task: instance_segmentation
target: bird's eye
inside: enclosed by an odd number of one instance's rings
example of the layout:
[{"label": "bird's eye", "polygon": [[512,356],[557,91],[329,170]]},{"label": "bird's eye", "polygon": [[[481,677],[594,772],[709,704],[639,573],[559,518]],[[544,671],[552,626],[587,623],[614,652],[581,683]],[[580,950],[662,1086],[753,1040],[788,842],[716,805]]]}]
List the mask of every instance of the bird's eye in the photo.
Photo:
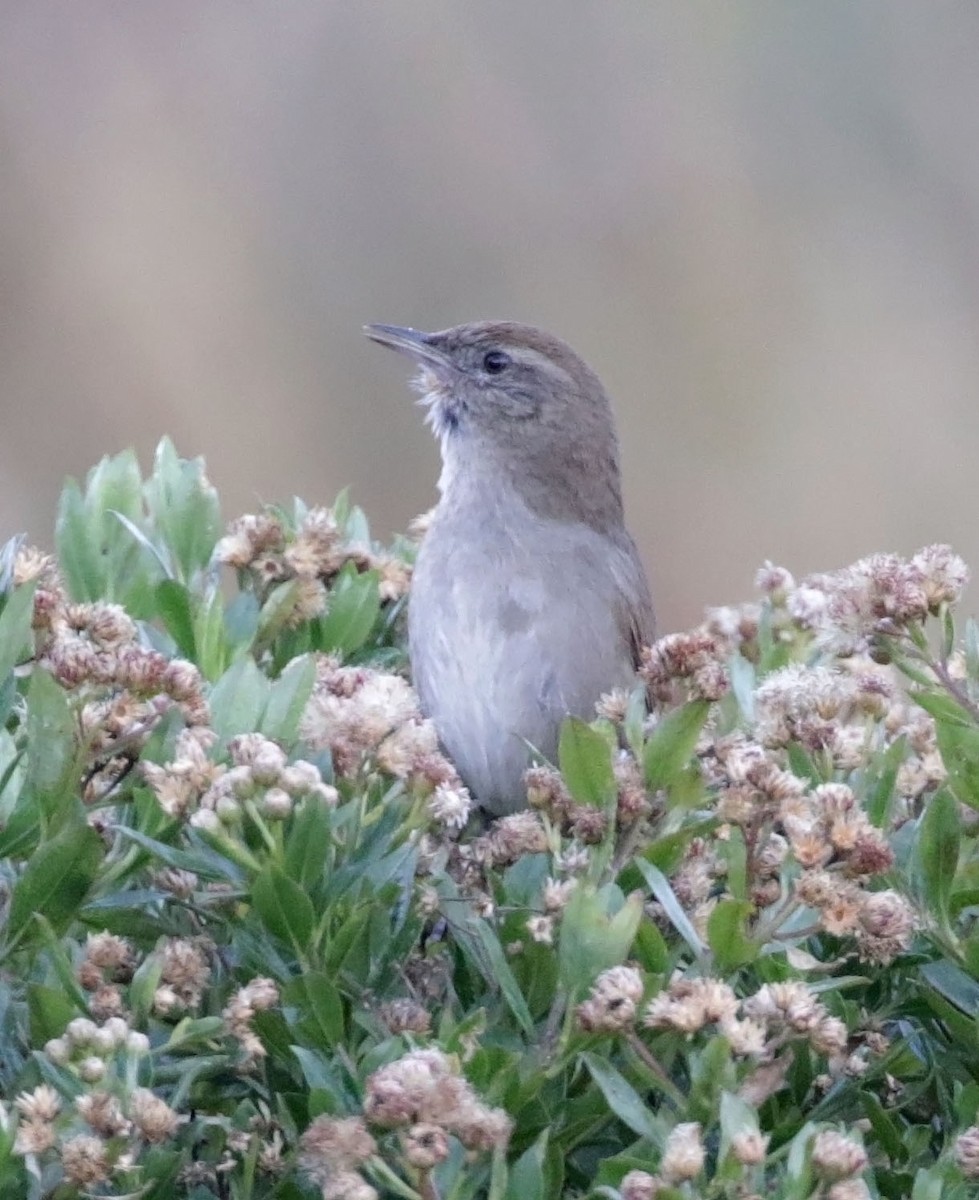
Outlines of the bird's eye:
[{"label": "bird's eye", "polygon": [[505,370],[510,364],[510,358],[505,352],[498,350],[489,350],[483,357],[482,364],[485,371],[490,374],[499,374]]}]

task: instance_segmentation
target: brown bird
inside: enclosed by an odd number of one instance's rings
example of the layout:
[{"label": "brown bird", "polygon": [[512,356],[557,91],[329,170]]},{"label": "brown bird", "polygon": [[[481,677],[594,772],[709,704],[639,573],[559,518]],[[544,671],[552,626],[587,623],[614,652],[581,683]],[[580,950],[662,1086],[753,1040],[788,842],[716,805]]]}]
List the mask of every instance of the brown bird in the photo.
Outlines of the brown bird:
[{"label": "brown bird", "polygon": [[562,720],[570,714],[590,719],[601,693],[634,684],[639,648],[653,638],[654,619],[647,581],[634,544],[624,525],[617,440],[609,401],[599,378],[564,342],[534,327],[508,322],[477,322],[430,334],[385,324],[365,327],[371,339],[412,356],[421,368],[416,383],[441,449],[440,499],[418,554],[409,602],[409,655],[423,710],[432,719],[447,753],[481,806],[496,816],[526,807],[524,774],[532,747],[553,761]]}]

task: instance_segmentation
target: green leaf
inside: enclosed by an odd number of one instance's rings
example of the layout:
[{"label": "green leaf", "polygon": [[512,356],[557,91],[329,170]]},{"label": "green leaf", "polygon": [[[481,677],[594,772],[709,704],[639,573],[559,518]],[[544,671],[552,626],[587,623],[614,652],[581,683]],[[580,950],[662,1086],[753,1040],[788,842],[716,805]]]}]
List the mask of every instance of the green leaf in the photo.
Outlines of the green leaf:
[{"label": "green leaf", "polygon": [[936,718],[936,736],[941,757],[948,772],[947,784],[960,802],[979,811],[979,730],[973,725],[949,718]]},{"label": "green leaf", "polygon": [[13,667],[25,659],[31,653],[33,604],[36,582],[15,588],[8,597],[0,617],[0,682],[4,681]]},{"label": "green leaf", "polygon": [[119,826],[119,833],[135,842],[168,866],[201,875],[204,879],[224,879],[238,886],[242,883],[243,873],[239,865],[207,846],[191,841],[192,851],[184,850],[155,839],[134,828]]},{"label": "green leaf", "polygon": [[616,784],[611,759],[611,748],[606,738],[577,717],[569,717],[561,724],[558,759],[561,772],[571,794],[577,803],[605,809],[613,802],[616,794]]},{"label": "green leaf", "polygon": [[863,780],[865,799],[864,804],[869,818],[876,827],[882,829],[886,827],[890,813],[897,776],[900,768],[907,756],[908,744],[906,736],[901,735],[881,754],[876,755],[866,767]]},{"label": "green leaf", "polygon": [[164,579],[155,589],[155,596],[158,614],[181,654],[188,659],[197,662],[197,649],[194,628],[194,619],[189,593],[185,585],[171,579]]},{"label": "green leaf", "polygon": [[572,1000],[586,992],[600,972],[623,962],[629,953],[641,920],[643,911],[642,896],[637,892],[624,899],[618,886],[608,885],[598,890],[584,880],[580,880],[566,905],[561,919],[558,960],[561,981]]},{"label": "green leaf", "polygon": [[225,738],[255,731],[268,702],[271,685],[250,656],[245,656],[232,665],[214,686],[209,699],[213,726],[220,737]]},{"label": "green leaf", "polygon": [[103,592],[103,573],[101,560],[90,525],[81,489],[75,480],[68,480],[59,500],[56,518],[55,541],[58,561],[71,595],[75,600],[88,601],[97,599]]},{"label": "green leaf", "polygon": [[86,482],[86,504],[90,513],[102,519],[103,533],[119,535],[113,522],[105,519],[111,512],[118,512],[137,522],[143,515],[142,479],[136,454],[131,448],[113,456],[106,456],[89,472]]},{"label": "green leaf", "polygon": [[330,1049],[343,1043],[345,1025],[343,1004],[340,994],[330,978],[324,972],[303,972],[287,984],[284,994],[287,1003],[298,1005],[317,1035],[316,1041],[320,1048]]},{"label": "green leaf", "polygon": [[669,949],[661,932],[651,919],[647,918],[642,920],[639,926],[633,948],[633,954],[646,972],[656,975],[664,975],[669,971],[670,957]]},{"label": "green leaf", "polygon": [[722,1091],[719,1108],[721,1131],[721,1146],[719,1159],[723,1160],[729,1151],[732,1143],[736,1137],[742,1134],[759,1132],[758,1112],[755,1108],[737,1095],[728,1091]]},{"label": "green leaf", "polygon": [[346,657],[364,645],[372,630],[380,613],[379,578],[377,571],[357,572],[354,565],[348,563],[340,572],[330,591],[326,615],[320,619],[317,643],[319,649],[326,652],[339,652]]},{"label": "green leaf", "polygon": [[226,1028],[224,1020],[219,1016],[207,1016],[199,1018],[183,1017],[172,1029],[166,1045],[168,1050],[180,1049],[185,1050],[196,1044],[204,1046],[220,1033],[224,1032]]},{"label": "green leaf", "polygon": [[65,826],[54,838],[42,844],[31,858],[14,886],[8,918],[8,934],[11,940],[19,938],[36,913],[42,914],[56,932],[63,933],[71,923],[96,877],[104,855],[101,840],[95,831],[86,825]]},{"label": "green leaf", "polygon": [[647,716],[647,691],[645,685],[640,683],[631,691],[623,724],[623,731],[627,745],[638,762],[642,760],[644,741],[644,726]]},{"label": "green leaf", "polygon": [[936,992],[953,1006],[965,1013],[972,1019],[979,1010],[979,982],[973,979],[953,963],[947,960],[940,960],[921,965],[920,972],[926,981]]},{"label": "green leaf", "polygon": [[643,875],[651,891],[664,910],[667,917],[695,955],[700,955],[705,947],[697,932],[676,896],[669,882],[659,869],[641,858],[637,858],[633,861]]},{"label": "green leaf", "polygon": [[72,1015],[86,1011],[88,1002],[86,996],[77,979],[77,969],[69,956],[69,951],[59,932],[52,927],[47,917],[40,913],[35,913],[34,918],[37,929],[36,945],[43,946],[49,963],[60,984],[59,994],[67,1001],[71,1002],[73,1009]]},{"label": "green leaf", "polygon": [[468,937],[462,937],[458,924],[453,924],[453,930],[463,949],[475,963],[486,981],[490,986],[499,988],[510,1010],[526,1034],[532,1035],[534,1024],[528,1005],[508,963],[495,933],[482,918],[474,917],[465,923]]},{"label": "green leaf", "polygon": [[509,1169],[509,1176],[505,1193],[505,1200],[545,1200],[546,1195],[544,1170],[549,1131],[546,1129]]},{"label": "green leaf", "polygon": [[203,459],[184,460],[179,458],[171,441],[164,437],[157,447],[152,475],[145,485],[147,503],[154,525],[162,536],[183,580],[188,581],[195,572],[207,566],[222,529],[217,493],[206,477]]},{"label": "green leaf", "polygon": [[[960,1200],[948,1185],[954,1180],[949,1178],[949,1169],[956,1170],[951,1163],[943,1163],[926,1169],[920,1169],[916,1172],[910,1200]],[[963,1192],[960,1199],[966,1200],[967,1192]],[[959,1171],[955,1171],[956,1177]]]},{"label": "green leaf", "polygon": [[77,487],[70,484],[64,495],[56,532],[59,561],[72,564],[66,573],[75,600],[104,600],[120,602],[137,618],[152,616],[152,589],[164,574],[153,552],[146,545],[141,476],[135,453],[129,450],[113,457],[106,457],[89,473],[83,499],[77,493]]},{"label": "green leaf", "polygon": [[929,801],[920,821],[917,843],[926,903],[945,929],[949,927],[949,903],[958,864],[961,828],[958,802],[949,789],[942,787]]},{"label": "green leaf", "polygon": [[966,660],[966,669],[968,678],[972,681],[979,681],[979,625],[974,618],[970,617],[966,622],[964,640]]},{"label": "green leaf", "polygon": [[965,727],[973,727],[973,722],[968,712],[954,699],[945,692],[935,692],[922,689],[917,689],[911,692],[911,698],[937,721],[947,724],[955,724]]},{"label": "green leaf", "polygon": [[270,866],[257,877],[252,886],[252,901],[255,911],[267,929],[283,941],[292,945],[301,959],[305,959],[311,944],[315,922],[315,915],[311,901],[305,892],[278,867]]},{"label": "green leaf", "polygon": [[644,753],[644,769],[647,786],[652,790],[667,788],[680,776],[689,763],[710,710],[710,702],[703,700],[694,700],[666,714],[656,726],[647,742]]},{"label": "green leaf", "polygon": [[308,891],[323,877],[325,866],[329,859],[332,835],[331,810],[326,801],[315,795],[306,795],[301,801],[288,833],[285,850],[284,868],[288,876]]},{"label": "green leaf", "polygon": [[261,721],[260,731],[267,737],[288,746],[295,742],[301,717],[314,686],[316,674],[315,660],[312,655],[304,655],[291,661],[272,685],[266,709]]},{"label": "green leaf", "polygon": [[27,998],[30,1022],[30,1034],[33,1045],[37,1047],[43,1046],[46,1041],[61,1035],[69,1021],[79,1014],[79,1010],[61,989],[34,982],[27,984]]},{"label": "green leaf", "polygon": [[274,639],[288,624],[295,611],[300,591],[299,580],[293,579],[278,584],[271,590],[259,613],[256,641],[265,646],[269,645]]},{"label": "green leaf", "polygon": [[655,1144],[662,1144],[661,1133],[653,1119],[647,1106],[629,1082],[612,1066],[590,1053],[584,1053],[579,1056],[600,1090],[612,1112],[629,1128],[639,1136],[647,1138]]},{"label": "green leaf", "polygon": [[147,956],[136,969],[129,987],[129,1001],[133,1014],[132,1021],[138,1027],[142,1027],[153,1008],[155,994],[162,977],[163,961],[160,953],[154,953]]},{"label": "green leaf", "polygon": [[757,945],[745,934],[745,923],[752,909],[751,902],[728,897],[720,900],[710,913],[707,924],[708,942],[721,975],[754,960],[757,955]]},{"label": "green leaf", "polygon": [[744,721],[751,726],[754,720],[754,702],[757,677],[754,665],[739,653],[732,656],[728,664],[728,672],[733,693]]},{"label": "green leaf", "polygon": [[[678,867],[690,842],[695,838],[709,836],[717,824],[714,819],[685,825],[676,831],[666,834],[650,842],[641,849],[641,857],[665,874],[670,874]],[[628,886],[633,886],[631,878]],[[627,877],[623,871],[623,880]]]},{"label": "green leaf", "polygon": [[719,842],[718,849],[726,867],[726,875],[727,889],[736,900],[743,901],[747,899],[748,890],[747,863],[747,847],[743,831],[737,826],[732,826],[727,842]]},{"label": "green leaf", "polygon": [[[241,592],[232,599],[222,617],[222,630],[226,632],[227,643],[239,651],[247,649],[252,645],[257,632],[260,613],[259,601],[253,592]],[[214,595],[219,597],[220,593],[215,591]]]},{"label": "green leaf", "polygon": [[297,1045],[292,1045],[291,1050],[300,1066],[304,1080],[311,1091],[323,1093],[329,1097],[331,1108],[323,1111],[340,1112],[345,1110],[351,1099],[340,1075],[339,1069],[324,1055],[316,1051]]},{"label": "green leaf", "polygon": [[75,718],[65,692],[45,669],[36,668],[31,675],[27,696],[28,709],[27,722],[27,781],[37,801],[41,817],[52,830],[70,819],[77,819],[82,813],[80,801],[75,793],[78,772]]},{"label": "green leaf", "polygon": [[883,1107],[872,1091],[861,1089],[859,1093],[868,1119],[879,1142],[892,1163],[904,1163],[908,1156],[900,1128]]},{"label": "green leaf", "polygon": [[197,653],[195,661],[205,678],[212,682],[218,680],[226,670],[232,657],[231,641],[236,642],[242,650],[249,648],[257,630],[258,612],[257,601],[251,594],[240,594],[228,608],[228,622],[232,621],[232,615],[248,614],[249,634],[238,639],[231,636],[231,630],[227,627],[222,595],[219,589],[215,588],[209,590],[198,605],[194,615],[193,632]]}]

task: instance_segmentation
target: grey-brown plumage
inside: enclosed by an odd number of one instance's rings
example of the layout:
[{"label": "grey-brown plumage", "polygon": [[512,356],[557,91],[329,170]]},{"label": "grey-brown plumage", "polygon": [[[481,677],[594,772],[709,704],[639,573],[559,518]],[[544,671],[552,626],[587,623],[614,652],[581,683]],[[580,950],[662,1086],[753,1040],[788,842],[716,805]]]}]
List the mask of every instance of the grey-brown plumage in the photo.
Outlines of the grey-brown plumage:
[{"label": "grey-brown plumage", "polygon": [[653,613],[645,574],[623,520],[617,439],[608,398],[597,376],[565,343],[535,328],[510,322],[479,322],[431,333],[384,325],[367,326],[370,338],[413,356],[421,369],[417,383],[441,449],[440,499],[418,554],[409,603],[409,654],[423,710],[432,718],[444,747],[481,806],[493,814],[512,812],[527,805],[522,777],[529,760],[528,743],[553,760],[561,722],[569,713],[590,719],[600,694],[633,683],[638,649],[653,637]]}]

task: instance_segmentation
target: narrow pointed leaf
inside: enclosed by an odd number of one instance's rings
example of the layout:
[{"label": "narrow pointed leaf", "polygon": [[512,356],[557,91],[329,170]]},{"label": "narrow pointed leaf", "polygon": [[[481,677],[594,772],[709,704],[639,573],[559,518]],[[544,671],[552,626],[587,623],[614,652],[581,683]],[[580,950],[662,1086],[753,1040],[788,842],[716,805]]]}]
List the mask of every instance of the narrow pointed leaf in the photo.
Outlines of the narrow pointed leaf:
[{"label": "narrow pointed leaf", "polygon": [[578,718],[572,717],[565,720],[561,726],[558,759],[562,775],[573,798],[580,804],[606,809],[615,798],[616,786],[611,759],[611,749],[605,737]]}]

